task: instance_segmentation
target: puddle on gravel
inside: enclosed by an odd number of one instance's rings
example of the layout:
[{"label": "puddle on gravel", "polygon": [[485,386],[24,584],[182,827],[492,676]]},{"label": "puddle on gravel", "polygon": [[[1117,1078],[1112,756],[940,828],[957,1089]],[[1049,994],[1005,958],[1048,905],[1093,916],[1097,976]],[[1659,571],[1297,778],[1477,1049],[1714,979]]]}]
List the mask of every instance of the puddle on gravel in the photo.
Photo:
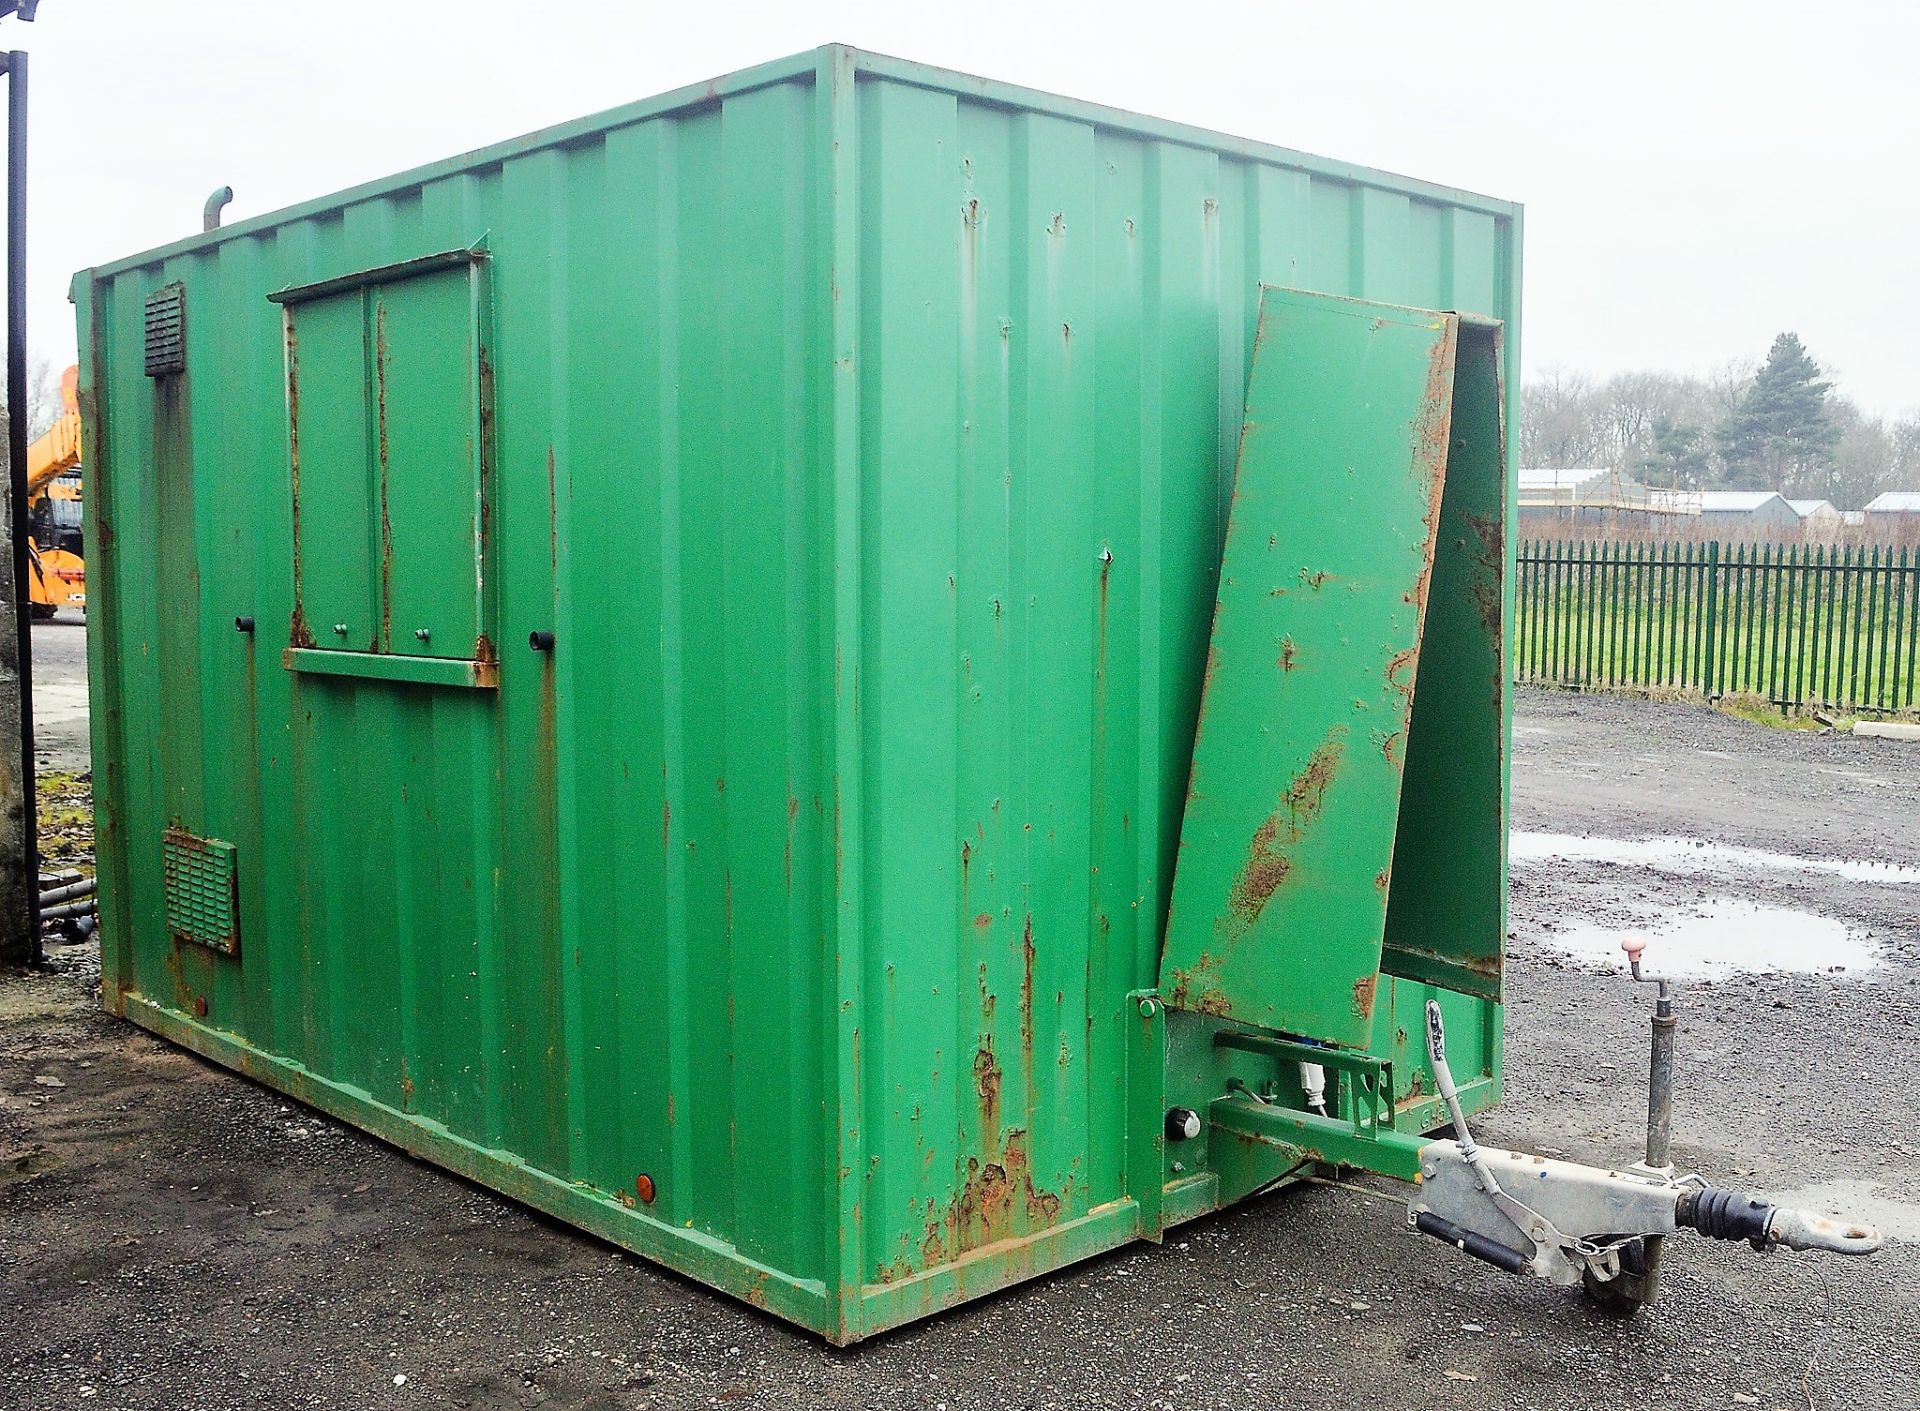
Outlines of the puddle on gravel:
[{"label": "puddle on gravel", "polygon": [[1509,860],[1516,865],[1555,861],[1642,864],[1660,870],[1692,874],[1714,874],[1732,871],[1767,871],[1813,873],[1878,884],[1920,884],[1920,867],[1836,858],[1809,858],[1672,836],[1632,840],[1516,830],[1510,834]]},{"label": "puddle on gravel", "polygon": [[1649,973],[1681,978],[1719,978],[1738,973],[1828,973],[1838,968],[1847,973],[1872,969],[1880,962],[1877,948],[1853,935],[1841,922],[1811,913],[1728,898],[1713,898],[1644,926],[1625,928],[1583,926],[1543,938],[1545,945],[1576,958],[1625,972],[1628,964],[1620,943],[1632,935],[1647,939],[1643,965]]}]

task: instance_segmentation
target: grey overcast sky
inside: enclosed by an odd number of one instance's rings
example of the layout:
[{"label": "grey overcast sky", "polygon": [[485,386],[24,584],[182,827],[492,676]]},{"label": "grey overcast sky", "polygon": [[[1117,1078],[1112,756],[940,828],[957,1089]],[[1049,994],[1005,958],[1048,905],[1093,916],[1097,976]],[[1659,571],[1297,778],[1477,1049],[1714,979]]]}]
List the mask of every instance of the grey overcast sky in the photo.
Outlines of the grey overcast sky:
[{"label": "grey overcast sky", "polygon": [[1920,6],[1886,3],[1521,3],[1180,3],[957,0],[942,4],[714,0],[653,4],[590,0],[398,0],[358,5],[316,0],[43,0],[36,24],[5,23],[3,39],[32,53],[31,321],[38,355],[64,366],[75,346],[66,288],[71,271],[194,232],[206,192],[230,182],[233,220],[787,53],[835,40],[1525,202],[1524,368],[1704,370],[1729,358],[1759,359],[1777,331],[1792,329],[1870,412],[1920,409]]}]

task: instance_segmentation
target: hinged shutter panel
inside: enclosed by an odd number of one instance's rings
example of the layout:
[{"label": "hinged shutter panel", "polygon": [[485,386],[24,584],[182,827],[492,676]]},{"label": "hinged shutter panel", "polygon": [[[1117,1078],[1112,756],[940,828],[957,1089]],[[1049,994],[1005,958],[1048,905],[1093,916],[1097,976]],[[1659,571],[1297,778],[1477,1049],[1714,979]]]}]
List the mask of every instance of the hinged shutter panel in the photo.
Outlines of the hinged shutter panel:
[{"label": "hinged shutter panel", "polygon": [[457,269],[377,286],[372,290],[377,414],[381,425],[379,477],[387,563],[386,610],[390,651],[418,655],[472,657],[482,629],[479,606],[481,583],[479,423],[472,279],[466,269]]},{"label": "hinged shutter panel", "polygon": [[375,508],[368,462],[370,435],[366,401],[364,316],[361,296],[357,290],[288,308],[288,370],[294,510],[294,563],[296,596],[301,622],[312,646],[362,651],[376,650],[379,637],[374,585]]},{"label": "hinged shutter panel", "polygon": [[1457,327],[1455,316],[1272,288],[1264,291],[1163,959],[1162,988],[1170,1005],[1353,1048],[1369,1044],[1421,630],[1447,461]]},{"label": "hinged shutter panel", "polygon": [[[295,533],[295,591],[299,612],[293,645],[371,655],[489,661],[494,657],[487,608],[483,347],[485,264],[476,252],[456,251],[276,294],[286,307]],[[380,663],[368,662],[365,674],[390,675]]]}]

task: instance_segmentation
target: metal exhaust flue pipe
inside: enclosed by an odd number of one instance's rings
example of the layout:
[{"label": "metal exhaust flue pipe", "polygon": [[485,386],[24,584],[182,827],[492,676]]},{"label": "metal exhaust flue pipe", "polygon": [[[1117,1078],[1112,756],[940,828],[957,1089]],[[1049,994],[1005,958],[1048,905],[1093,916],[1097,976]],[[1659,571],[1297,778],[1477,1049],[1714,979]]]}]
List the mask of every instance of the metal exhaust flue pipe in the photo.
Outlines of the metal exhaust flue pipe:
[{"label": "metal exhaust flue pipe", "polygon": [[203,233],[213,231],[220,228],[223,208],[232,201],[234,192],[230,186],[223,185],[208,196],[203,206]]}]

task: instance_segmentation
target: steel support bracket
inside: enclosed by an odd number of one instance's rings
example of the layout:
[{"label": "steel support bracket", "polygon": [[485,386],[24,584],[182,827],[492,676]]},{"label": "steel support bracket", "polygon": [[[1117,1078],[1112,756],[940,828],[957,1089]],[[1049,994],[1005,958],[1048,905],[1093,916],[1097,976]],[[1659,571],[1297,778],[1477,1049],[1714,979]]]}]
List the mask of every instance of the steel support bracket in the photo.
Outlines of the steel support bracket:
[{"label": "steel support bracket", "polygon": [[1128,1191],[1139,1208],[1139,1236],[1158,1243],[1164,1226],[1166,1083],[1165,1007],[1155,990],[1130,992],[1122,1019],[1126,1027],[1127,1103],[1126,1175]]},{"label": "steel support bracket", "polygon": [[1411,1183],[1420,1180],[1420,1153],[1431,1141],[1423,1136],[1373,1129],[1361,1132],[1344,1119],[1319,1116],[1280,1105],[1263,1103],[1246,1094],[1231,1094],[1215,1100],[1209,1107],[1209,1121],[1216,1130],[1247,1135],[1262,1140],[1286,1144],[1298,1150],[1300,1162],[1353,1167]]},{"label": "steel support bracket", "polygon": [[1350,1081],[1342,1085],[1349,1096],[1350,1120],[1354,1135],[1393,1130],[1395,1125],[1393,1063],[1366,1052],[1330,1048],[1263,1034],[1223,1029],[1214,1036],[1217,1046],[1263,1055],[1280,1061],[1317,1064],[1340,1073]]}]

